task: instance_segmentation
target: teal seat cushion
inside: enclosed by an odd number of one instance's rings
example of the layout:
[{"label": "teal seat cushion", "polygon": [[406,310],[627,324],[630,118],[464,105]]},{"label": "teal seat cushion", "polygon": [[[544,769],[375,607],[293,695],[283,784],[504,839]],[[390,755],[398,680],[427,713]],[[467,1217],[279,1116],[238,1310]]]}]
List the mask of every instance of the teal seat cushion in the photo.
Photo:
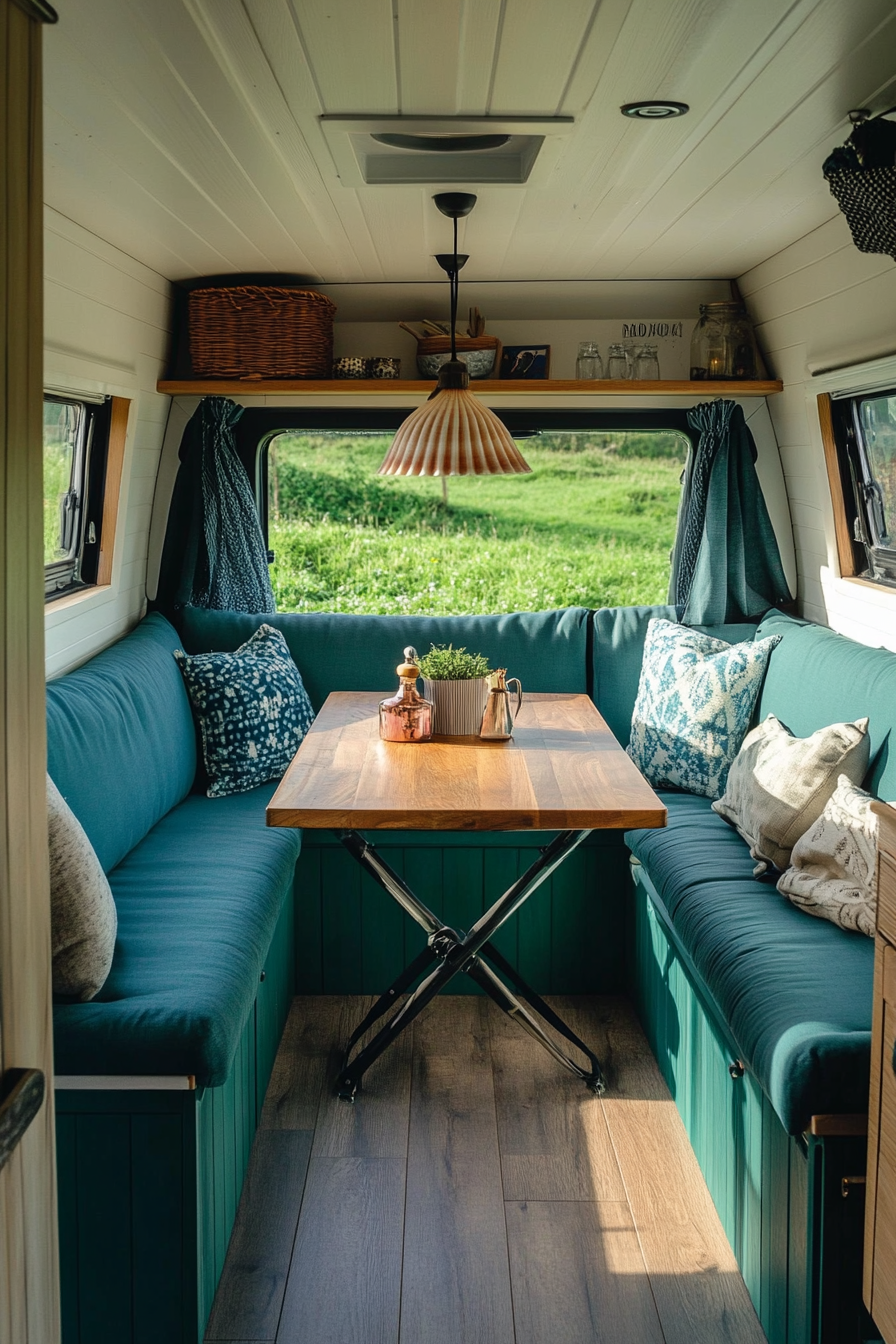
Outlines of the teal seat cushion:
[{"label": "teal seat cushion", "polygon": [[47,684],[48,772],[83,827],[106,873],[115,867],[163,816],[190,792],[196,771],[196,740],[189,700],[172,653],[181,645],[176,631],[163,617],[154,613],[143,620],[129,635],[76,670]]},{"label": "teal seat cushion", "polygon": [[788,1133],[803,1132],[813,1114],[861,1112],[867,1110],[874,947],[872,940],[800,912],[769,883],[754,880],[748,849],[737,833],[712,811],[708,799],[671,791],[661,795],[669,813],[666,830],[628,832],[626,839],[654,886],[676,936],[719,1011],[744,1060],[760,1082]]},{"label": "teal seat cushion", "polygon": [[226,1081],[240,1036],[257,993],[259,979],[280,911],[291,890],[301,839],[300,831],[265,828],[265,808],[274,790],[270,785],[215,800],[194,793],[165,816],[108,876],[118,911],[118,935],[110,975],[96,999],[88,1003],[58,1004],[54,1008],[56,1072],[63,1074],[127,1074],[194,1075],[199,1085],[217,1085]]},{"label": "teal seat cushion", "polygon": [[266,616],[186,608],[178,616],[185,649],[189,653],[232,651],[249,639],[262,621],[283,631],[315,711],[319,710],[330,690],[396,690],[396,667],[402,660],[404,646],[412,644],[422,656],[432,644],[449,643],[486,656],[493,667],[507,667],[510,676],[520,677],[524,692],[587,692],[586,657],[589,612],[581,607],[544,612],[460,617],[380,616],[339,613],[303,613]]},{"label": "teal seat cushion", "polygon": [[759,703],[759,718],[771,712],[797,736],[804,737],[826,725],[869,717],[870,768],[864,787],[885,800],[896,800],[896,655],[889,651],[867,647],[821,626],[806,623],[773,611],[764,618],[757,633],[758,637],[774,634],[782,636],[772,655]]},{"label": "teal seat cushion", "polygon": [[[680,620],[681,608],[666,605],[600,609],[594,613],[592,664],[593,668],[592,697],[615,737],[624,747],[629,744],[634,706],[637,697],[648,624],[652,617],[674,622]],[[699,626],[695,628],[727,643],[736,643],[753,638],[756,628],[755,623],[713,626]]]}]

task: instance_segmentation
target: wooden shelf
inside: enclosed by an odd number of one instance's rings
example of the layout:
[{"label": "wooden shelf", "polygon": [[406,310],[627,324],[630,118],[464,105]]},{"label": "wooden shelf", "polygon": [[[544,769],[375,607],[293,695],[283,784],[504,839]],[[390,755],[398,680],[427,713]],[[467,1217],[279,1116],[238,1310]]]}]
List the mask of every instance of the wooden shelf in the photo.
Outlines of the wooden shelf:
[{"label": "wooden shelf", "polygon": [[[685,395],[699,397],[714,396],[765,397],[782,391],[783,384],[778,380],[755,381],[648,381],[626,380],[613,381],[545,380],[473,380],[471,390],[480,394],[531,395],[649,396]],[[256,396],[275,394],[314,396],[340,394],[359,396],[402,393],[427,395],[435,385],[427,380],[232,380],[228,379],[182,380],[161,379],[157,384],[157,391],[173,395],[199,395]]]}]

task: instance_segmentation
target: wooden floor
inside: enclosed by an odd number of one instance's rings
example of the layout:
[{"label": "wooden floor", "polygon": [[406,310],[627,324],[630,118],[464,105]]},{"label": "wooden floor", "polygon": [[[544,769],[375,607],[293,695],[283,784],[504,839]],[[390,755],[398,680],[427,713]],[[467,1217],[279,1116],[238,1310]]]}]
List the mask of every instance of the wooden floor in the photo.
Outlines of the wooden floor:
[{"label": "wooden floor", "polygon": [[370,1001],[358,998],[296,999],[279,1054],[206,1341],[288,1344],[586,1344],[762,1344],[763,1335],[669,1094],[629,1006],[618,999],[551,1000],[602,1060],[610,1085],[599,1100],[483,997],[441,996],[372,1068],[354,1107],[331,1094],[339,1050]]}]

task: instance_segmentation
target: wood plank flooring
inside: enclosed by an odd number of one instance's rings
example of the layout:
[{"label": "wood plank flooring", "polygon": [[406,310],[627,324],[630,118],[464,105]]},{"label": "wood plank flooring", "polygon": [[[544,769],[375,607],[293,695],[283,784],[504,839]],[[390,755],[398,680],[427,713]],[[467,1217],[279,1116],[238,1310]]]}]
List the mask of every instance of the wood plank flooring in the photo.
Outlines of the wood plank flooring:
[{"label": "wood plank flooring", "polygon": [[617,999],[554,999],[558,1011],[596,1051],[608,1076],[608,1092],[599,1100],[484,997],[441,995],[368,1072],[357,1104],[341,1102],[331,1092],[341,1048],[371,999],[316,997],[296,999],[276,1062],[228,1255],[206,1335],[207,1344],[650,1344],[764,1344],[764,1337],[675,1109],[629,1004]]}]

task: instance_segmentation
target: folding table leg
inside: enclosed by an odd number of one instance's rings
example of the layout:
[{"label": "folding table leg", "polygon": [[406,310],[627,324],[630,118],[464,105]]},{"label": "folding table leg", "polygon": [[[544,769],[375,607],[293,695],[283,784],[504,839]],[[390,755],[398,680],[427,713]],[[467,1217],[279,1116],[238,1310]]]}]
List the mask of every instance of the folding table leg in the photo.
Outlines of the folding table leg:
[{"label": "folding table leg", "polygon": [[[537,1011],[580,1050],[590,1062],[591,1069],[584,1069],[562,1051],[546,1033],[538,1021],[504,984],[493,970],[478,956],[465,972],[480,986],[507,1015],[531,1035],[565,1068],[583,1080],[591,1091],[598,1095],[603,1094],[606,1086],[604,1076],[596,1056],[529,988],[526,999],[535,999],[542,1005]],[[489,944],[482,951],[489,956]]]},{"label": "folding table leg", "polygon": [[[351,1037],[337,1082],[337,1093],[343,1098],[353,1102],[365,1071],[458,972],[469,974],[502,1008],[532,1034],[562,1065],[582,1078],[595,1093],[604,1091],[604,1079],[596,1057],[500,955],[490,942],[491,937],[590,832],[566,831],[548,844],[527,871],[498,899],[465,936],[443,925],[358,832],[339,832],[339,839],[358,862],[428,933],[428,945],[379,999]],[[477,954],[481,952],[505,972],[536,1013],[583,1052],[592,1067],[584,1070],[561,1051],[534,1017]],[[362,1036],[390,1009],[434,958],[442,961],[410,995],[376,1036],[351,1059],[351,1053]]]}]

